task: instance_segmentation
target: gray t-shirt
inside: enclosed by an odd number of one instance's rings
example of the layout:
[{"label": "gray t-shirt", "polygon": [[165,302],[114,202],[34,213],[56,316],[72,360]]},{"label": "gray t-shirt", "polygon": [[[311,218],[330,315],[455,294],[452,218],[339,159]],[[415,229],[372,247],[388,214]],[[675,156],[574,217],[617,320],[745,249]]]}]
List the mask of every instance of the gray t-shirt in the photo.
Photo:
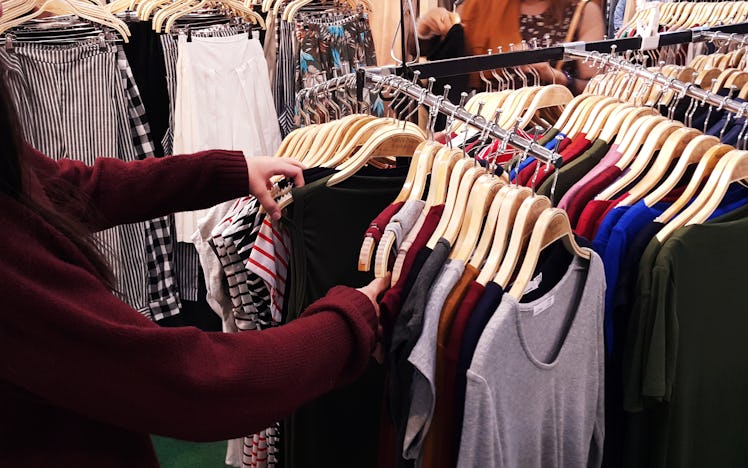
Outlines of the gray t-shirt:
[{"label": "gray t-shirt", "polygon": [[429,295],[425,310],[423,328],[420,336],[409,356],[408,360],[414,367],[409,415],[407,423],[403,451],[403,457],[407,459],[420,459],[422,444],[429,427],[434,412],[437,339],[438,326],[442,309],[447,298],[455,285],[459,280],[465,268],[465,262],[461,260],[448,260],[429,291]]},{"label": "gray t-shirt", "polygon": [[519,303],[507,294],[483,331],[469,370],[458,467],[482,467],[599,467],[601,463],[604,437],[604,363],[603,318],[605,283],[602,260],[593,252],[590,262],[576,256],[565,275],[549,293],[530,303]]},{"label": "gray t-shirt", "polygon": [[425,206],[425,202],[421,200],[407,200],[400,209],[391,219],[385,228],[385,232],[389,231],[395,233],[395,243],[393,247],[395,254],[400,245],[415,224]]}]

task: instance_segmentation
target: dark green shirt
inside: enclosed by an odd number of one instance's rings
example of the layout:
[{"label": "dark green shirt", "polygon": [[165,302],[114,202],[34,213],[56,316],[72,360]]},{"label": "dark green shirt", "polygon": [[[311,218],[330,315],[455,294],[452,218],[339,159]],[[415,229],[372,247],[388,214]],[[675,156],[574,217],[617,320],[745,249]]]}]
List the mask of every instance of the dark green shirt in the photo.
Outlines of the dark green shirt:
[{"label": "dark green shirt", "polygon": [[[745,339],[748,328],[748,308],[745,296],[745,269],[748,264],[748,248],[744,248],[748,233],[748,207],[743,207],[705,224],[688,226],[676,231],[661,247],[655,237],[649,245],[641,261],[637,298],[630,328],[638,336],[628,335],[641,350],[628,356],[630,369],[638,369],[641,385],[627,381],[626,403],[628,409],[645,410],[630,417],[627,466],[719,467],[748,466],[748,433],[746,429],[748,410],[748,373],[744,370],[748,357],[748,346]],[[645,398],[636,398],[637,392]]]},{"label": "dark green shirt", "polygon": [[[597,139],[587,151],[569,163],[562,165],[558,173],[558,179],[554,193],[554,201],[556,204],[574,184],[581,179],[596,165],[602,160],[609,150],[610,144],[602,139]],[[555,176],[551,174],[543,183],[536,192],[539,194],[544,195],[549,197]]]}]

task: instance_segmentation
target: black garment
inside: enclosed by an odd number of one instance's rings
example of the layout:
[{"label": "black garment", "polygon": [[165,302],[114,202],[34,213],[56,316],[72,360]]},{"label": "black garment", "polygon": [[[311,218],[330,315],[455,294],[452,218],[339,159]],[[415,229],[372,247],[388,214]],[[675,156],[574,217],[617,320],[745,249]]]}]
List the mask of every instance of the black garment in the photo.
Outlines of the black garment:
[{"label": "black garment", "polygon": [[[357,268],[360,245],[370,222],[400,193],[408,167],[383,170],[365,167],[352,177],[332,187],[327,187],[328,176],[292,190],[294,202],[288,207],[283,223],[288,229],[292,241],[286,292],[287,321],[293,320],[312,302],[322,296],[334,285],[364,286],[373,278],[372,272],[359,272]],[[373,361],[365,374],[351,386],[326,394],[295,412],[285,423],[283,430],[285,441],[284,466],[297,468],[316,467],[375,467],[377,459],[381,401],[384,382],[384,369]]]},{"label": "black garment", "polygon": [[433,250],[424,263],[410,291],[403,303],[402,309],[395,322],[390,347],[387,358],[390,366],[389,394],[390,398],[390,413],[396,429],[396,453],[401,456],[409,413],[410,401],[410,391],[414,369],[408,358],[422,333],[425,308],[429,295],[429,290],[439,272],[446,261],[452,246],[447,240],[440,238]]},{"label": "black garment", "polygon": [[[466,51],[465,34],[462,24],[455,24],[452,27],[441,41],[436,44],[433,50],[431,50],[427,57],[429,61],[457,58],[468,55]],[[460,100],[460,94],[463,92],[469,92],[469,75],[455,75],[453,76],[437,78],[432,89],[434,94],[442,96],[445,84],[449,84],[451,88],[448,98],[453,104],[458,104]],[[435,129],[439,131],[444,129],[447,116],[440,113],[437,118]]]},{"label": "black garment", "polygon": [[407,298],[424,264],[433,251],[428,246],[425,246],[418,251],[406,278],[401,297],[403,298]]},{"label": "black garment", "polygon": [[166,76],[166,68],[160,35],[153,31],[150,22],[132,22],[128,24],[131,34],[128,43],[124,43],[123,47],[129,63],[145,109],[154,145],[154,152],[156,157],[164,157],[164,150],[161,142],[169,127],[170,107]]},{"label": "black garment", "polygon": [[[602,160],[609,150],[610,144],[602,139],[597,139],[587,151],[572,161],[568,164],[564,164],[559,171],[554,194],[554,202],[561,200],[568,190],[582,178]],[[556,176],[550,175],[543,183],[537,191],[538,194],[549,196]]]}]

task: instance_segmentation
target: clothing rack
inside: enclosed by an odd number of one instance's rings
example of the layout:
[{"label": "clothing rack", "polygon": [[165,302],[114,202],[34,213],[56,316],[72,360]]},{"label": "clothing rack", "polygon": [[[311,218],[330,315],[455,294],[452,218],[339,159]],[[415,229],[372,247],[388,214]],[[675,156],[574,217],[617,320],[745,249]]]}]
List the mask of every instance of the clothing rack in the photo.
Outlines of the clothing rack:
[{"label": "clothing rack", "polygon": [[592,52],[569,49],[565,55],[570,58],[580,58],[600,61],[606,65],[612,65],[616,68],[624,70],[650,81],[651,83],[661,85],[668,89],[672,89],[684,95],[741,116],[748,115],[748,102],[741,102],[703,89],[694,84],[668,78],[658,72],[653,72],[641,65],[633,64],[619,57],[608,54],[599,54]]},{"label": "clothing rack", "polygon": [[383,87],[396,90],[402,95],[408,96],[422,105],[426,105],[435,112],[440,112],[451,118],[460,120],[481,130],[487,137],[492,136],[501,140],[507,145],[511,145],[546,163],[553,164],[557,169],[562,166],[563,160],[557,153],[517,134],[516,129],[506,130],[481,115],[472,114],[459,105],[452,104],[446,97],[446,93],[442,96],[438,96],[416,83],[419,74],[411,81],[396,75],[380,75],[365,69],[360,69],[356,72],[332,79],[301,91],[296,95],[297,103],[313,95],[323,94],[338,89],[357,87],[359,99],[362,99],[363,87],[374,85],[375,89]]},{"label": "clothing rack", "polygon": [[664,46],[684,44],[709,40],[713,37],[708,35],[714,33],[722,33],[727,37],[731,34],[748,34],[748,22],[735,24],[662,33],[648,38],[637,37],[612,39],[586,42],[572,42],[550,47],[508,52],[497,54],[489,54],[440,60],[411,65],[367,68],[374,73],[410,76],[418,70],[421,78],[451,76],[549,61],[564,60],[564,53],[569,50],[580,50],[590,52],[608,53],[614,50],[620,52],[630,50],[649,50]]}]

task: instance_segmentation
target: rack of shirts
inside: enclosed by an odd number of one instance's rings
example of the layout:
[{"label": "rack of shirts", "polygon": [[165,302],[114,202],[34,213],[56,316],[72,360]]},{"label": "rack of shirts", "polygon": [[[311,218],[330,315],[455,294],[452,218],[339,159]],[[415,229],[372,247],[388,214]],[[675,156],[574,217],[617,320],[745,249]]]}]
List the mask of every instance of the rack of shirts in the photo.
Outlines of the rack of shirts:
[{"label": "rack of shirts", "polygon": [[[737,343],[722,343],[701,362],[694,362],[700,340],[693,335],[704,326],[711,341],[726,331],[686,301],[707,307],[700,294],[739,313],[739,279],[734,274],[738,261],[731,260],[727,269],[710,268],[710,274],[731,285],[735,293],[705,293],[696,286],[702,275],[695,261],[682,269],[690,245],[699,245],[702,261],[738,249],[748,192],[739,182],[745,180],[748,154],[719,141],[744,126],[744,103],[718,93],[725,83],[741,84],[739,70],[730,70],[742,52],[736,50],[715,59],[726,69],[658,67],[649,70],[612,55],[570,53],[609,72],[590,84],[587,95],[559,101],[565,110],[542,136],[517,138],[515,152],[504,153],[510,145],[488,140],[487,134],[512,139],[513,120],[502,121],[503,114],[519,105],[527,110],[537,93],[526,89],[482,94],[455,107],[414,83],[397,77],[360,74],[372,93],[390,88],[403,98],[429,107],[429,134],[434,110],[468,121],[462,130],[450,126],[446,138],[455,148],[428,141],[416,150],[403,190],[372,222],[359,251],[359,268],[380,275],[393,271],[393,286],[380,303],[389,337],[389,394],[384,421],[393,422],[392,433],[383,432],[379,465],[422,463],[428,466],[492,466],[510,458],[510,466],[580,465],[615,466],[625,459],[628,466],[661,466],[713,459],[732,465],[743,458],[741,437],[719,429],[719,418],[727,418],[730,428],[746,416],[739,385],[731,385],[732,376],[718,372],[720,356],[731,350],[735,366],[743,356]],[[586,284],[578,302],[565,307],[558,297],[575,268],[587,269],[587,277],[605,281]],[[559,150],[563,164],[549,165],[547,160],[522,167],[529,149],[537,144]],[[724,408],[718,415],[699,413],[700,425],[688,423],[687,411],[699,406],[698,385],[708,389],[709,402]],[[560,396],[572,392],[563,418],[538,422],[527,414],[555,414],[545,390]],[[580,322],[589,324],[582,346],[573,359],[564,351]],[[550,314],[565,323],[545,323],[534,339],[527,335],[528,324],[556,306]],[[574,379],[571,371],[552,378],[552,369],[565,359],[584,370],[584,378]],[[701,240],[706,233],[730,240],[730,247],[714,249]],[[558,359],[544,361],[533,354],[533,340],[554,349],[544,349]],[[699,82],[709,90],[678,80],[697,70],[707,74]],[[575,427],[574,436],[554,440],[557,424]],[[575,448],[558,459],[554,447],[561,442]],[[718,389],[726,387],[729,403],[719,400]],[[472,140],[461,135],[470,126],[477,128]],[[689,329],[678,329],[681,308]],[[496,176],[492,163],[502,163],[504,175]],[[628,408],[638,413],[623,415],[625,388]],[[704,384],[697,376],[707,372],[713,380]],[[741,408],[737,414],[726,414],[728,407]],[[709,135],[700,133],[706,121]],[[596,299],[585,302],[587,292]]]},{"label": "rack of shirts", "polygon": [[748,20],[748,3],[742,1],[696,2],[678,1],[680,2],[643,2],[631,19],[616,32],[619,37],[631,36],[637,33],[637,28],[652,28],[664,31],[675,31],[707,26],[714,27]]}]

